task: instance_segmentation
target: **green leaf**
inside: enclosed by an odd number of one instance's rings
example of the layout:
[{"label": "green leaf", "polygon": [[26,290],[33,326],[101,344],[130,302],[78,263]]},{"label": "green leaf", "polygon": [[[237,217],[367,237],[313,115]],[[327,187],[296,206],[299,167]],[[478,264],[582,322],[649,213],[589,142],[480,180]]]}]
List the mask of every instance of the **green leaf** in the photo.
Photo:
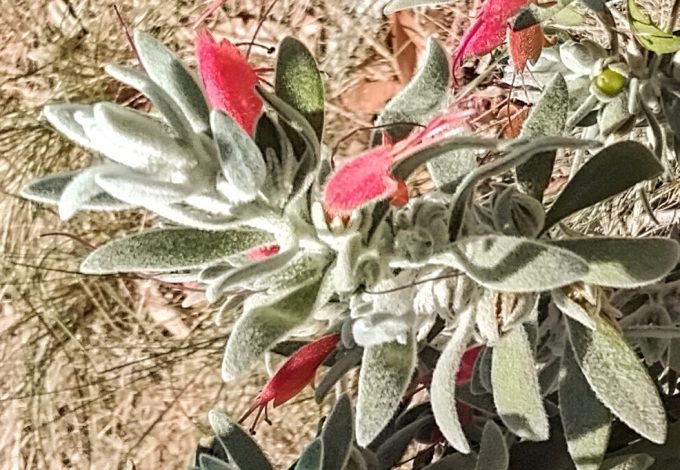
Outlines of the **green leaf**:
[{"label": "green leaf", "polygon": [[606,407],[598,400],[580,369],[570,347],[565,347],[561,367],[559,387],[559,401],[561,418],[569,452],[578,470],[595,470],[599,469],[607,449],[610,433],[611,415]]},{"label": "green leaf", "polygon": [[438,157],[427,162],[427,167],[429,175],[437,188],[441,191],[448,194],[454,194],[458,185],[468,173],[474,170],[477,166],[475,150],[469,149],[453,150],[445,153]]},{"label": "green leaf", "polygon": [[[448,54],[440,44],[433,38],[429,38],[423,56],[419,62],[417,70],[410,82],[394,97],[387,104],[376,120],[376,125],[382,125],[400,122],[410,122],[424,124],[442,110],[448,98],[449,88],[449,69]],[[395,140],[399,140],[405,137],[412,129],[413,125],[396,125],[387,128],[387,132]]]},{"label": "green leaf", "polygon": [[582,282],[610,287],[625,288],[633,288],[658,281],[669,273],[676,265],[680,256],[680,250],[677,242],[671,239],[659,238],[576,238],[548,242],[552,245],[558,246],[572,252],[586,261],[589,268],[587,274],[581,278]]},{"label": "green leaf", "polygon": [[[560,74],[556,74],[546,86],[539,100],[532,108],[522,127],[520,138],[531,139],[544,136],[559,136],[563,134],[566,122],[569,105],[569,94],[565,78]],[[552,151],[545,154],[538,154],[515,168],[516,177],[519,190],[535,198],[540,201],[551,177],[556,151]]]},{"label": "green leaf", "polygon": [[[320,438],[317,438],[310,443],[303,451],[295,467],[295,470],[320,470],[324,469],[323,464],[324,445]],[[245,467],[249,469],[254,467]]]},{"label": "green leaf", "polygon": [[244,306],[244,312],[237,321],[228,339],[222,364],[222,376],[225,381],[229,381],[250,368],[260,359],[262,355],[294,328],[300,326],[309,316],[316,299],[320,283],[318,275],[307,280],[305,284],[296,289],[281,292],[275,295],[265,293],[248,298]]},{"label": "green leaf", "polygon": [[225,194],[228,198],[238,201],[251,201],[257,196],[265,181],[267,175],[264,159],[258,147],[254,141],[233,118],[220,110],[214,109],[210,115],[211,130],[218,151],[223,176],[229,191]]},{"label": "green leaf", "polygon": [[375,453],[382,468],[389,469],[396,467],[409,445],[416,436],[420,430],[429,425],[432,426],[434,422],[433,416],[428,414],[419,418],[412,422],[402,427],[390,435],[380,446]]},{"label": "green leaf", "polygon": [[572,320],[567,319],[569,338],[577,361],[590,386],[600,401],[618,418],[642,436],[657,444],[664,443],[666,436],[666,415],[657,390],[646,369],[618,331],[607,319],[600,317],[596,319],[596,330],[591,330]]},{"label": "green leaf", "polygon": [[324,88],[315,59],[306,47],[299,41],[292,37],[287,37],[280,41],[276,66],[275,92],[277,96],[285,101],[303,115],[308,120],[320,141],[322,135],[324,118]]},{"label": "green leaf", "polygon": [[373,441],[392,418],[412,377],[416,361],[416,342],[412,333],[407,340],[407,344],[401,344],[397,342],[382,343],[365,349],[359,377],[359,385],[356,409],[356,438],[359,445],[365,447]]},{"label": "green leaf", "polygon": [[134,43],[142,64],[148,76],[171,97],[182,110],[195,132],[202,132],[209,129],[209,113],[208,106],[202,91],[195,79],[173,52],[166,47],[160,42],[148,34],[140,31],[134,31]]},{"label": "green leaf", "polygon": [[124,272],[171,272],[204,267],[214,262],[245,251],[253,247],[273,242],[272,236],[263,232],[241,230],[214,232],[186,228],[174,227],[151,230],[112,241],[96,249],[82,262],[80,270],[86,274],[110,274]]},{"label": "green leaf", "polygon": [[453,448],[465,454],[470,453],[470,447],[464,433],[456,411],[455,384],[458,371],[463,354],[472,336],[474,324],[474,309],[468,308],[459,313],[458,324],[445,348],[442,352],[433,372],[430,391],[432,409],[436,422],[444,436]]},{"label": "green leaf", "polygon": [[545,231],[564,218],[580,210],[607,199],[631,187],[640,182],[657,177],[663,172],[663,167],[649,149],[640,143],[633,141],[620,141],[601,150],[590,159],[576,174],[565,187],[546,215],[544,230]]},{"label": "green leaf", "polygon": [[583,259],[568,250],[526,238],[492,235],[464,238],[450,245],[446,250],[432,256],[427,262],[449,266],[463,271],[480,284],[490,289],[515,293],[543,291],[570,284],[579,280],[588,273],[588,265]]},{"label": "green leaf", "polygon": [[515,434],[522,438],[534,441],[543,441],[549,439],[549,428],[548,419],[540,392],[533,351],[526,331],[523,326],[519,325],[503,335],[493,348],[491,375],[494,401],[500,417],[504,424]]},{"label": "green leaf", "polygon": [[655,460],[654,458],[646,454],[630,454],[628,455],[620,456],[609,459],[603,463],[602,470],[645,470],[649,468],[654,464]]},{"label": "green leaf", "polygon": [[94,150],[95,147],[85,132],[81,123],[76,119],[76,115],[83,115],[92,118],[93,109],[91,105],[60,103],[58,104],[50,104],[43,107],[43,115],[56,130],[76,144],[84,148]]},{"label": "green leaf", "polygon": [[221,413],[211,409],[208,415],[209,422],[218,440],[222,445],[228,454],[231,461],[236,464],[238,468],[246,469],[257,469],[268,470],[273,468],[253,439],[228,417]]},{"label": "green leaf", "polygon": [[663,30],[656,25],[647,14],[641,11],[635,0],[627,0],[628,15],[630,26],[638,42],[645,48],[651,51],[661,54],[666,54],[673,53],[680,50],[680,37]]},{"label": "green leaf", "polygon": [[391,0],[383,9],[383,14],[388,15],[396,12],[401,10],[423,6],[432,6],[437,5],[446,4],[451,2],[451,0]]},{"label": "green leaf", "polygon": [[559,13],[565,8],[571,4],[573,0],[556,0],[552,6],[546,7],[540,7],[536,5],[529,5],[521,10],[514,18],[510,18],[509,23],[514,31],[518,31],[546,21]]},{"label": "green leaf", "polygon": [[501,430],[493,420],[488,420],[484,427],[480,444],[480,449],[475,470],[507,470],[509,465],[509,453],[505,439]]},{"label": "green leaf", "polygon": [[330,414],[324,423],[320,437],[322,441],[323,453],[323,470],[342,470],[348,460],[354,436],[354,428],[353,423],[354,419],[350,400],[348,394],[343,394],[338,400],[334,406]]},{"label": "green leaf", "polygon": [[327,394],[340,379],[351,369],[359,365],[360,364],[363,351],[359,346],[345,352],[328,370],[316,387],[315,392],[315,401],[319,404],[321,404]]},{"label": "green leaf", "polygon": [[237,470],[237,467],[235,467],[226,462],[225,462],[218,458],[208,454],[201,454],[199,457],[200,470]]}]

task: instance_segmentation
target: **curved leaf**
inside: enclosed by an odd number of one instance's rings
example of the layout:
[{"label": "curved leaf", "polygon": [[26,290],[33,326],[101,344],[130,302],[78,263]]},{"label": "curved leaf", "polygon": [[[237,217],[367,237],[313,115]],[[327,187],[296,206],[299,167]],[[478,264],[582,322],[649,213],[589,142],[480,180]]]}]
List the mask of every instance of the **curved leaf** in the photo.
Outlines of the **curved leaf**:
[{"label": "curved leaf", "polygon": [[488,235],[464,238],[449,246],[447,250],[430,257],[429,263],[446,265],[463,271],[480,284],[490,289],[515,293],[530,292],[538,292],[573,283],[581,279],[588,271],[588,265],[583,259],[568,250],[526,238],[495,235]]},{"label": "curved leaf", "polygon": [[602,470],[645,470],[651,467],[655,463],[655,459],[649,455],[645,454],[630,454],[612,458],[605,461],[602,467]]},{"label": "curved leaf", "polygon": [[663,172],[663,168],[652,152],[646,146],[634,141],[620,141],[601,150],[586,163],[567,184],[546,215],[544,232],[564,218],[580,210],[607,199],[627,189],[644,180],[655,178]]},{"label": "curved leaf", "polygon": [[494,401],[501,419],[506,426],[515,434],[528,440],[543,441],[549,439],[549,428],[548,419],[540,392],[533,351],[526,331],[522,325],[518,326],[504,334],[493,348],[491,375]]},{"label": "curved leaf", "polygon": [[290,37],[286,37],[279,43],[276,67],[275,94],[300,112],[308,121],[314,130],[318,138],[321,139],[324,120],[324,88],[315,59],[306,47],[297,39]]},{"label": "curved leaf", "polygon": [[236,464],[238,468],[247,469],[257,469],[268,470],[273,468],[258,446],[247,433],[243,431],[240,427],[225,415],[212,409],[208,415],[209,422],[218,439],[228,454],[231,461]]},{"label": "curved leaf", "polygon": [[455,150],[445,153],[438,158],[428,161],[427,166],[428,172],[436,187],[441,191],[448,194],[454,194],[458,185],[466,175],[474,170],[477,166],[477,161],[474,149],[462,149],[460,150]]},{"label": "curved leaf", "polygon": [[182,110],[195,132],[202,132],[209,129],[209,112],[206,100],[201,89],[193,76],[169,49],[160,42],[148,34],[140,31],[134,31],[134,43],[142,64],[149,77],[169,95]]},{"label": "curved leaf", "polygon": [[641,11],[635,0],[627,0],[627,9],[630,26],[638,42],[646,49],[661,54],[666,54],[673,53],[680,50],[680,36],[675,35],[658,27],[651,19],[648,15]]},{"label": "curved leaf", "polygon": [[595,470],[599,469],[608,446],[611,424],[611,415],[608,410],[595,396],[577,363],[571,348],[566,346],[561,366],[559,386],[559,394],[560,414],[569,452],[574,463],[578,470]]},{"label": "curved leaf", "polygon": [[376,455],[383,469],[391,469],[396,466],[412,441],[420,430],[429,424],[432,425],[434,420],[431,414],[421,417],[397,430],[388,437],[380,446],[376,451]]},{"label": "curved leaf", "polygon": [[664,443],[666,436],[666,415],[656,387],[634,351],[630,348],[623,337],[613,325],[605,318],[599,317],[596,321],[596,330],[591,330],[572,320],[567,318],[569,338],[578,364],[596,396],[618,418],[642,436],[657,444]]},{"label": "curved leaf", "polygon": [[244,312],[235,324],[226,344],[222,365],[222,376],[225,381],[231,380],[251,367],[268,350],[294,328],[302,324],[309,316],[317,296],[320,283],[318,274],[298,288],[282,292],[277,295],[269,294],[258,295],[248,298],[244,306]]},{"label": "curved leaf", "polygon": [[321,439],[317,438],[310,443],[303,451],[295,467],[295,470],[320,470],[324,469],[323,464],[324,445]]},{"label": "curved leaf", "polygon": [[464,433],[457,413],[455,396],[456,386],[456,378],[462,357],[473,333],[474,321],[474,308],[468,308],[459,313],[458,324],[451,338],[442,352],[433,372],[430,389],[432,410],[437,424],[447,441],[458,451],[464,453],[470,453],[470,447]]},{"label": "curved leaf", "polygon": [[480,449],[475,470],[507,470],[509,465],[509,453],[505,439],[501,430],[493,420],[488,420],[484,427],[480,444]]},{"label": "curved leaf", "polygon": [[349,457],[354,437],[353,415],[351,403],[348,394],[343,394],[338,400],[324,423],[320,437],[322,441],[323,453],[323,470],[342,470]]},{"label": "curved leaf", "polygon": [[552,245],[558,246],[574,253],[586,261],[589,268],[587,274],[580,279],[584,282],[597,285],[621,288],[632,288],[658,281],[670,272],[676,265],[680,256],[680,248],[675,240],[662,238],[576,238],[548,242]]},{"label": "curved leaf", "polygon": [[94,250],[82,263],[80,269],[84,274],[109,274],[123,272],[170,272],[203,267],[216,261],[260,245],[273,242],[271,235],[262,232],[250,231],[228,231],[216,232],[204,231],[188,228],[177,228],[176,227],[151,230],[112,241]]},{"label": "curved leaf", "polygon": [[[410,82],[394,97],[387,104],[376,120],[376,125],[382,125],[400,122],[411,122],[424,124],[436,114],[442,110],[448,98],[449,86],[449,65],[447,53],[441,45],[431,37],[427,42],[426,48],[417,70]],[[414,126],[408,125],[396,125],[389,127],[386,131],[394,140],[398,140],[406,136]]]},{"label": "curved leaf", "polygon": [[95,147],[85,132],[81,123],[78,118],[78,114],[83,114],[91,117],[93,110],[91,105],[61,103],[57,104],[51,104],[44,106],[42,111],[44,116],[55,129],[74,143],[86,149],[95,149]]},{"label": "curved leaf", "polygon": [[359,377],[359,387],[356,408],[356,438],[359,445],[365,447],[375,438],[390,421],[405,392],[414,371],[416,359],[416,341],[412,333],[407,337],[407,345],[396,342],[383,343],[365,349]]},{"label": "curved leaf", "polygon": [[[563,134],[566,122],[569,105],[569,94],[566,82],[561,74],[556,74],[545,87],[543,92],[537,103],[532,108],[522,127],[520,138],[533,138],[545,136],[559,136]],[[555,158],[557,151],[550,151],[548,155],[536,155],[524,163],[516,167],[515,171],[518,187],[523,192],[541,201],[544,191],[550,181]]]}]

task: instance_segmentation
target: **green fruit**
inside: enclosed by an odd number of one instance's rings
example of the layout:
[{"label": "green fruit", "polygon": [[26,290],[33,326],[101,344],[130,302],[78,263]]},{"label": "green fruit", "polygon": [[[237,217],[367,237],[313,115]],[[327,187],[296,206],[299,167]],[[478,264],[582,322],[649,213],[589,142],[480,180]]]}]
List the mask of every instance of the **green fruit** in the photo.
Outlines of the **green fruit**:
[{"label": "green fruit", "polygon": [[623,89],[626,84],[627,78],[623,75],[607,67],[603,69],[600,73],[593,78],[593,83],[597,89],[605,95],[611,97],[615,96]]}]

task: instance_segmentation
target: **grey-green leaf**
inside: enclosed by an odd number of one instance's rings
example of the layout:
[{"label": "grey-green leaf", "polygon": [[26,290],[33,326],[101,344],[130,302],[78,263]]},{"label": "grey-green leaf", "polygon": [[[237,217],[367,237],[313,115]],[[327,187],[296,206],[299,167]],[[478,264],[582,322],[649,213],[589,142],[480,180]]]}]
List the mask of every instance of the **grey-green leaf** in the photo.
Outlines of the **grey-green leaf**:
[{"label": "grey-green leaf", "polygon": [[435,159],[431,160],[427,163],[427,167],[429,174],[437,188],[441,191],[448,194],[454,194],[458,185],[466,175],[474,170],[477,166],[475,150],[467,148],[448,152]]},{"label": "grey-green leaf", "polygon": [[442,352],[433,372],[431,383],[431,405],[436,422],[447,441],[458,451],[464,453],[470,453],[470,447],[463,431],[456,410],[455,388],[456,377],[464,351],[473,333],[474,319],[474,308],[468,308],[459,313],[458,325],[451,338]]},{"label": "grey-green leaf", "polygon": [[640,143],[633,141],[620,141],[601,150],[590,159],[576,174],[565,187],[546,215],[544,231],[564,218],[580,210],[607,199],[629,188],[642,181],[659,176],[663,171],[663,167],[650,150]]},{"label": "grey-green leaf", "polygon": [[[556,74],[546,86],[538,102],[532,107],[529,115],[523,124],[520,138],[533,138],[545,136],[561,136],[565,127],[569,105],[569,95],[566,82],[561,74]],[[538,154],[519,166],[515,170],[518,186],[521,191],[541,201],[544,191],[550,181],[555,158],[556,151],[550,151],[551,156]]]},{"label": "grey-green leaf", "polygon": [[134,31],[134,42],[142,64],[149,77],[167,93],[177,104],[182,110],[195,132],[202,132],[209,129],[209,110],[202,91],[195,79],[173,52],[157,40],[148,34],[140,31]]},{"label": "grey-green leaf", "polygon": [[80,270],[86,274],[110,274],[124,272],[171,272],[204,267],[216,261],[260,245],[273,242],[272,236],[266,233],[246,230],[214,232],[178,227],[151,230],[112,241],[96,249],[82,262]]},{"label": "grey-green leaf", "polygon": [[84,131],[82,124],[78,120],[77,114],[80,113],[91,116],[93,111],[91,105],[61,103],[47,105],[43,107],[43,114],[54,128],[66,137],[78,145],[87,149],[93,149],[94,146]]},{"label": "grey-green leaf", "polygon": [[483,431],[478,458],[475,470],[507,470],[509,465],[509,453],[505,439],[501,430],[495,422],[491,419],[486,422]]},{"label": "grey-green leaf", "polygon": [[365,447],[376,437],[389,422],[398,406],[410,381],[415,367],[416,357],[416,342],[412,333],[408,338],[407,344],[401,344],[397,342],[382,343],[365,349],[359,379],[359,387],[356,408],[356,438],[359,445]]},{"label": "grey-green leaf", "polygon": [[503,423],[515,434],[528,440],[543,441],[549,439],[549,424],[540,391],[533,352],[526,330],[519,325],[503,335],[494,347],[491,373],[494,402]]},{"label": "grey-green leaf", "polygon": [[325,422],[322,429],[321,436],[323,451],[323,470],[342,470],[348,460],[354,437],[354,420],[351,402],[347,394],[343,394],[337,401]]},{"label": "grey-green leaf", "polygon": [[538,292],[569,284],[579,280],[588,273],[588,265],[582,258],[565,249],[527,238],[495,235],[487,235],[464,238],[452,244],[444,251],[432,256],[428,261],[433,264],[441,264],[462,270],[481,285],[494,290],[518,293],[527,292]]},{"label": "grey-green leaf", "polygon": [[321,439],[317,438],[310,443],[303,451],[295,467],[295,470],[320,470],[324,469],[323,464],[324,445]]},{"label": "grey-green leaf", "polygon": [[209,422],[217,438],[224,448],[233,462],[241,469],[256,469],[269,470],[273,468],[253,439],[227,416],[212,409],[208,415]]},{"label": "grey-green leaf", "polygon": [[228,196],[238,201],[250,201],[256,197],[266,179],[266,166],[262,155],[254,140],[247,134],[235,120],[225,113],[216,109],[210,113],[210,123],[214,139],[219,155],[223,176],[229,189]]},{"label": "grey-green leaf", "polygon": [[588,382],[599,400],[618,418],[641,435],[653,442],[660,444],[665,441],[667,424],[665,412],[656,387],[637,355],[628,345],[622,335],[607,319],[600,317],[596,319],[596,330],[591,330],[572,320],[567,319],[569,338],[575,354],[576,360]]},{"label": "grey-green leaf", "polygon": [[611,420],[611,415],[607,408],[598,400],[580,369],[576,361],[571,347],[565,347],[560,374],[559,393],[560,414],[569,452],[574,463],[578,470],[595,470],[599,469],[607,449],[609,439]]},{"label": "grey-green leaf", "polygon": [[320,141],[322,135],[324,119],[324,86],[315,59],[307,48],[299,41],[292,37],[285,37],[279,45],[276,68],[275,91],[276,95],[293,107],[305,117],[312,127]]},{"label": "grey-green leaf", "polygon": [[619,456],[609,459],[603,463],[602,470],[645,470],[651,467],[655,463],[655,459],[649,455],[645,454],[633,454],[631,455]]},{"label": "grey-green leaf", "polygon": [[[411,122],[423,124],[443,109],[448,97],[449,87],[449,69],[448,54],[434,38],[429,38],[424,54],[412,79],[398,94],[389,101],[376,120],[376,125],[382,125],[400,122]],[[388,128],[387,132],[396,140],[403,138],[410,132],[413,126],[409,125],[396,125]]]},{"label": "grey-green leaf", "polygon": [[575,238],[550,242],[550,244],[561,247],[574,253],[586,261],[589,267],[588,272],[581,280],[587,283],[611,287],[624,288],[633,288],[658,281],[666,275],[676,266],[680,253],[678,244],[675,240],[662,238]]},{"label": "grey-green leaf", "polygon": [[282,292],[277,295],[271,294],[264,294],[260,296],[250,297],[246,302],[243,313],[234,326],[226,345],[222,366],[222,376],[225,381],[230,380],[252,367],[261,357],[268,350],[294,328],[302,324],[309,316],[317,296],[319,285],[319,276],[311,278],[297,289]]}]

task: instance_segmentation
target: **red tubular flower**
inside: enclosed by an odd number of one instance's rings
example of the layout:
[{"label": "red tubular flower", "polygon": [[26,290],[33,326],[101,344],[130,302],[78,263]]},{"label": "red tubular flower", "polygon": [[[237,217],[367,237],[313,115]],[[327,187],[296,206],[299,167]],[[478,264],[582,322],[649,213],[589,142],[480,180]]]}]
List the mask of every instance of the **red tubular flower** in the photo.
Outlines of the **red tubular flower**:
[{"label": "red tubular flower", "polygon": [[340,334],[332,334],[320,338],[305,345],[293,353],[267,382],[251,406],[239,421],[240,424],[256,410],[258,411],[250,431],[254,432],[255,425],[264,409],[265,421],[270,422],[267,415],[267,406],[272,400],[274,408],[289,400],[300,392],[305,386],[311,382],[319,366],[335,348],[340,338]]},{"label": "red tubular flower", "polygon": [[508,20],[526,6],[536,0],[486,0],[476,17],[475,21],[468,29],[464,35],[458,48],[454,51],[452,63],[452,73],[458,67],[465,56],[469,54],[481,56],[489,53],[502,44],[505,37]]},{"label": "red tubular flower", "polygon": [[408,189],[405,183],[395,178],[390,172],[390,168],[394,162],[406,158],[439,139],[447,137],[460,129],[462,121],[472,114],[468,110],[435,118],[424,128],[413,131],[407,138],[394,144],[388,141],[357,156],[342,164],[330,177],[325,188],[323,203],[326,215],[344,217],[351,215],[352,211],[376,200],[389,199],[392,204],[402,206],[408,202]]},{"label": "red tubular flower", "polygon": [[210,33],[204,30],[196,34],[195,47],[199,71],[209,106],[221,110],[230,116],[247,132],[252,135],[254,131],[255,123],[262,109],[262,102],[253,87],[259,82],[255,71],[241,54],[237,47],[226,39],[216,42]]},{"label": "red tubular flower", "polygon": [[252,248],[246,252],[246,256],[253,261],[259,261],[266,258],[278,253],[280,249],[279,245],[275,244],[269,245],[264,245]]}]

